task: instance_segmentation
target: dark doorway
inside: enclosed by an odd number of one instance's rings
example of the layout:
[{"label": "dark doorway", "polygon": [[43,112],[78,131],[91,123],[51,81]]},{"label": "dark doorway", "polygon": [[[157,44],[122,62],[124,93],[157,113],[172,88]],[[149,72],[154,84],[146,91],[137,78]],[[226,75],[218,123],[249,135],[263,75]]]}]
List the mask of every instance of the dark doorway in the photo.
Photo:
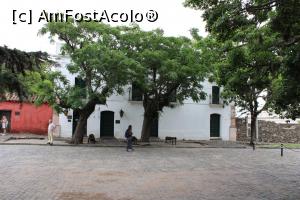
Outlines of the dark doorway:
[{"label": "dark doorway", "polygon": [[220,137],[220,115],[218,114],[211,114],[210,117],[210,137]]},{"label": "dark doorway", "polygon": [[103,111],[101,112],[100,129],[100,137],[114,137],[114,112],[110,111]]},{"label": "dark doorway", "polygon": [[152,125],[151,130],[150,138],[151,137],[158,137],[158,123],[159,119],[157,118],[155,118]]},{"label": "dark doorway", "polygon": [[[8,121],[8,125],[7,132],[10,132],[11,126],[11,111],[9,110],[0,110],[0,121],[2,118],[2,116],[6,116],[6,117]],[[2,125],[0,125],[0,129],[2,132]]]},{"label": "dark doorway", "polygon": [[[73,110],[73,116],[72,131],[72,135],[74,135],[75,131],[79,118],[79,112],[75,110]],[[84,130],[85,132],[84,131],[84,136],[87,136],[87,122]]]}]

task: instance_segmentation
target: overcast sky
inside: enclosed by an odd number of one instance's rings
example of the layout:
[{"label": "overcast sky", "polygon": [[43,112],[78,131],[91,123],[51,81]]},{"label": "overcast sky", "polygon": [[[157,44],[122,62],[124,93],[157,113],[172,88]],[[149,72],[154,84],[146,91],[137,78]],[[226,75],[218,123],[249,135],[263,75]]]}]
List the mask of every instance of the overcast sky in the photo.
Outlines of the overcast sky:
[{"label": "overcast sky", "polygon": [[[136,12],[141,12],[145,13],[150,9],[157,11],[158,15],[158,20],[154,22],[149,22],[146,20],[138,24],[145,30],[151,30],[157,28],[162,28],[165,32],[166,35],[179,36],[179,35],[190,36],[189,31],[192,27],[198,28],[201,35],[205,35],[205,25],[201,18],[201,13],[202,12],[183,7],[184,0],[111,0],[86,0],[82,1],[68,0],[10,0],[1,3],[0,12],[1,29],[0,34],[0,45],[6,45],[11,48],[16,48],[27,51],[36,51],[41,50],[54,54],[56,49],[55,45],[51,45],[47,37],[48,36],[37,36],[38,30],[42,27],[43,23],[41,22],[37,22],[41,12],[45,10],[48,12],[63,12],[67,9],[72,10],[75,12],[83,13],[96,11],[101,13],[105,9],[108,13],[117,12],[123,12],[130,13],[130,9]],[[31,25],[24,23],[13,24],[13,10],[16,10],[16,14],[20,14],[22,12],[28,12],[28,10],[32,10],[33,21]],[[112,23],[112,25],[119,25],[116,23]],[[126,25],[129,23],[125,23],[122,25]]]}]

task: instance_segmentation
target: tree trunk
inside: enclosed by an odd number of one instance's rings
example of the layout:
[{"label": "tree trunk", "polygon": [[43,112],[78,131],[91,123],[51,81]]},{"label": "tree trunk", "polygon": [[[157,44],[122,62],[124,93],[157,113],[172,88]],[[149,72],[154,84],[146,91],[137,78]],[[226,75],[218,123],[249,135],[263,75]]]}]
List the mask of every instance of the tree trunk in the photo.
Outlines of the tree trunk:
[{"label": "tree trunk", "polygon": [[79,118],[74,134],[72,139],[72,143],[75,144],[81,144],[83,143],[83,139],[85,131],[85,128],[87,124],[87,120],[89,116],[81,115],[80,114]]},{"label": "tree trunk", "polygon": [[96,104],[100,102],[96,99],[92,99],[80,110],[79,114],[79,118],[71,143],[76,144],[82,144],[83,142],[83,138],[85,130],[84,130],[87,124],[87,120],[92,113],[94,112]]},{"label": "tree trunk", "polygon": [[257,118],[256,114],[252,114],[251,117],[251,132],[250,145],[254,145],[254,141],[256,140],[256,133],[257,135],[256,130],[256,122]]},{"label": "tree trunk", "polygon": [[144,115],[142,130],[141,135],[141,141],[144,142],[149,142],[150,137],[151,133],[151,128],[154,121],[155,120],[146,113]]}]

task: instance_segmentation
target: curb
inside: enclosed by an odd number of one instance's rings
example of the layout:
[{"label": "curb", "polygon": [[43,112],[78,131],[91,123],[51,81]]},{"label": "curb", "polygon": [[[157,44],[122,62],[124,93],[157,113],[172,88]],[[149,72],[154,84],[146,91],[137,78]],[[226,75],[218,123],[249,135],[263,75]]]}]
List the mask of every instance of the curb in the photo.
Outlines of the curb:
[{"label": "curb", "polygon": [[[235,146],[237,147],[231,146],[201,146],[197,147],[189,146],[162,146],[142,145],[140,146],[138,145],[133,147],[138,148],[228,148],[245,149],[248,147],[244,146]],[[97,145],[81,144],[77,145],[73,144],[53,144],[52,146],[61,146],[80,147],[98,147],[102,148],[104,147],[111,148],[113,147],[118,148],[126,148],[126,146],[124,145]],[[33,146],[50,146],[52,145],[46,144],[41,144],[23,143],[0,143],[0,145],[10,145],[12,146],[17,145],[21,145],[26,146],[24,145]]]},{"label": "curb", "polygon": [[[281,149],[281,147],[257,147],[256,145],[256,148],[267,149]],[[300,149],[300,148],[295,147],[297,148],[294,147],[290,148],[285,148],[285,147],[282,149],[296,149],[294,150]]]}]

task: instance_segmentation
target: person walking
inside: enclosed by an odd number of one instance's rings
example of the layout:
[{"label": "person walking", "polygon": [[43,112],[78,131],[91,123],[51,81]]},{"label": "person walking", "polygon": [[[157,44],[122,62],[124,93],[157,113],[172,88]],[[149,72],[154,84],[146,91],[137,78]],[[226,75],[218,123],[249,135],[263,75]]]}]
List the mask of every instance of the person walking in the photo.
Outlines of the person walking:
[{"label": "person walking", "polygon": [[129,125],[128,128],[125,133],[125,136],[127,140],[127,152],[129,152],[129,150],[133,151],[134,149],[132,147],[132,135],[133,137],[132,129],[132,125]]},{"label": "person walking", "polygon": [[1,121],[1,127],[3,131],[2,135],[6,135],[8,125],[8,121],[5,115],[3,115]]},{"label": "person walking", "polygon": [[50,118],[48,128],[48,140],[47,144],[53,145],[53,134],[56,126],[55,125]]}]

